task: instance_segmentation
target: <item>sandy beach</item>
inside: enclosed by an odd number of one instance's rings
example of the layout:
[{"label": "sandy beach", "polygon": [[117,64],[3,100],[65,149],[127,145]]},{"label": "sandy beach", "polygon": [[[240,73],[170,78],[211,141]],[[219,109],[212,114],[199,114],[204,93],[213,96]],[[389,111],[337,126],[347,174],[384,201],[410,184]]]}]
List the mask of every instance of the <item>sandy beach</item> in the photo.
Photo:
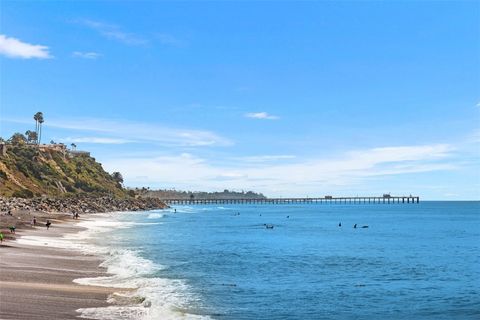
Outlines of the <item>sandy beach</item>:
[{"label": "sandy beach", "polygon": [[[107,299],[109,295],[115,291],[111,288],[79,285],[72,282],[75,278],[105,276],[105,270],[98,266],[101,262],[100,258],[90,255],[85,255],[79,252],[45,246],[31,246],[18,243],[14,238],[30,235],[45,237],[60,237],[66,233],[77,232],[81,230],[69,214],[37,214],[37,227],[31,227],[29,223],[34,215],[27,212],[14,212],[13,217],[2,215],[0,219],[1,232],[7,237],[0,247],[0,319],[30,319],[77,319],[80,314],[76,310],[80,308],[86,308],[108,306]],[[17,227],[15,236],[9,232],[8,227],[14,220]],[[46,231],[45,222],[48,217],[52,223],[50,229]]]}]

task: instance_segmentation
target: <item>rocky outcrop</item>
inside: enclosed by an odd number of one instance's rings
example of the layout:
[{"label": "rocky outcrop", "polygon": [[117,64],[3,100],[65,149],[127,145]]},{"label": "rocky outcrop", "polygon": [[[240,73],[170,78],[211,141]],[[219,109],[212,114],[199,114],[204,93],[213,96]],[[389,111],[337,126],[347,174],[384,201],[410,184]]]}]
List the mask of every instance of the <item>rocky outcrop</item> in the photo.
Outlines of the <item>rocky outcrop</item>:
[{"label": "rocky outcrop", "polygon": [[66,197],[62,198],[49,198],[47,197],[27,199],[23,198],[10,198],[0,197],[0,211],[17,210],[25,210],[41,212],[87,213],[97,213],[121,211],[138,211],[158,209],[163,209],[168,207],[165,203],[158,199],[152,198],[125,198],[121,199],[109,196],[83,196]]}]

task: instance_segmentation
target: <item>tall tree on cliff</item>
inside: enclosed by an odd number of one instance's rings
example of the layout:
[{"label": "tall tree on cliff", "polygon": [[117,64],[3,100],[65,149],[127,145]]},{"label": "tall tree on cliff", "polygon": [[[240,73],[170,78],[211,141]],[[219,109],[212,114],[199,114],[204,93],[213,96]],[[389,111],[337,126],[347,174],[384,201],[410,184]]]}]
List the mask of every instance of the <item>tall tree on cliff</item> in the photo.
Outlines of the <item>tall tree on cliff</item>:
[{"label": "tall tree on cliff", "polygon": [[42,134],[42,127],[43,121],[44,123],[43,113],[40,112],[40,116],[38,121],[39,125],[38,143],[40,146]]},{"label": "tall tree on cliff", "polygon": [[34,117],[33,117],[36,123],[35,131],[37,135],[36,143],[39,144],[40,132],[41,123],[43,123],[43,114],[42,112],[38,112],[34,114]]}]

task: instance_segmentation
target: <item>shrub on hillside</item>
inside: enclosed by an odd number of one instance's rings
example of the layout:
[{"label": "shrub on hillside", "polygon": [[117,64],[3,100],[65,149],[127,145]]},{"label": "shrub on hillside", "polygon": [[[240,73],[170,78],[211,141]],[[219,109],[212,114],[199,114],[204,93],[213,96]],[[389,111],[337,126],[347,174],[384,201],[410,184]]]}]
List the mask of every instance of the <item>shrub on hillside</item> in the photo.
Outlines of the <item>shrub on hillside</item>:
[{"label": "shrub on hillside", "polygon": [[24,189],[16,191],[12,194],[13,197],[24,198],[32,198],[34,197],[34,193],[31,191],[27,189]]}]

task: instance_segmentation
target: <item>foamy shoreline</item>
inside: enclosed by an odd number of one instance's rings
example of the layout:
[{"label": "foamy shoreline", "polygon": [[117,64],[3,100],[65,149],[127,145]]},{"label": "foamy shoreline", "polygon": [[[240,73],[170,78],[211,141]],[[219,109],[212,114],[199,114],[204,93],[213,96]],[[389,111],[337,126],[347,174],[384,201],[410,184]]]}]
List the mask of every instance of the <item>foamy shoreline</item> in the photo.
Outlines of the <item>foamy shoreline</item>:
[{"label": "foamy shoreline", "polygon": [[[75,234],[83,230],[72,220],[70,215],[60,214],[49,214],[44,216],[37,214],[38,221],[42,224],[34,228],[25,228],[17,230],[17,241],[5,241],[0,248],[0,293],[0,319],[78,319],[79,314],[76,310],[83,307],[90,307],[95,308],[108,306],[107,297],[116,290],[108,287],[90,286],[82,286],[73,282],[74,279],[88,276],[93,277],[106,275],[105,269],[98,265],[102,262],[101,257],[93,255],[87,255],[77,250],[69,250],[49,244],[58,241],[66,235]],[[52,226],[48,232],[42,222],[47,218],[52,221]]]},{"label": "foamy shoreline", "polygon": [[82,285],[101,286],[117,288],[117,292],[109,296],[110,306],[97,308],[83,308],[79,310],[84,317],[100,319],[146,319],[212,319],[208,316],[195,314],[189,310],[189,286],[181,279],[170,279],[159,276],[166,267],[155,262],[145,258],[141,255],[142,245],[131,247],[129,238],[120,230],[131,228],[136,228],[160,224],[159,220],[165,218],[170,211],[162,210],[163,211],[125,212],[113,214],[96,214],[90,219],[79,224],[86,230],[75,235],[74,242],[85,241],[86,246],[81,246],[83,251],[101,256],[103,260],[101,266],[106,268],[107,275],[96,277],[87,277],[75,279],[74,282]]},{"label": "foamy shoreline", "polygon": [[[77,298],[79,303],[71,304],[60,302],[54,305],[63,315],[54,318],[42,305],[43,299],[37,299],[39,306],[32,306],[32,310],[38,309],[37,317],[21,316],[21,305],[32,305],[31,298],[16,300],[13,307],[9,304],[0,307],[0,319],[75,319],[79,317],[87,319],[209,319],[208,316],[188,313],[188,302],[184,301],[189,288],[183,280],[168,279],[155,276],[164,267],[142,257],[136,248],[131,250],[114,239],[118,236],[113,231],[143,225],[153,225],[161,223],[155,220],[164,218],[167,214],[163,211],[154,212],[129,213],[138,217],[145,218],[144,222],[121,221],[123,216],[129,218],[128,213],[106,213],[82,215],[80,220],[73,220],[69,215],[62,215],[62,221],[56,219],[48,232],[43,225],[30,230],[26,229],[18,230],[18,240],[7,243],[12,247],[5,247],[0,249],[1,266],[15,274],[16,280],[12,282],[9,277],[1,277],[0,290],[6,295],[10,288],[14,287],[23,292],[33,289],[56,294],[58,300],[75,299],[83,293],[96,293],[95,300],[82,303],[82,297]],[[34,258],[47,256],[53,260],[43,259],[38,267],[51,272],[47,286],[39,276],[36,282],[26,285],[23,279],[37,263]],[[30,259],[23,264],[21,270],[13,271],[15,262],[8,258],[15,249],[15,256],[22,260],[31,253]],[[68,259],[68,267],[56,261],[62,259]],[[56,278],[63,280],[60,284],[56,282]],[[89,262],[88,268],[84,265],[85,260]],[[64,296],[64,291],[68,291],[68,295]],[[55,216],[49,213],[48,217]]]}]

